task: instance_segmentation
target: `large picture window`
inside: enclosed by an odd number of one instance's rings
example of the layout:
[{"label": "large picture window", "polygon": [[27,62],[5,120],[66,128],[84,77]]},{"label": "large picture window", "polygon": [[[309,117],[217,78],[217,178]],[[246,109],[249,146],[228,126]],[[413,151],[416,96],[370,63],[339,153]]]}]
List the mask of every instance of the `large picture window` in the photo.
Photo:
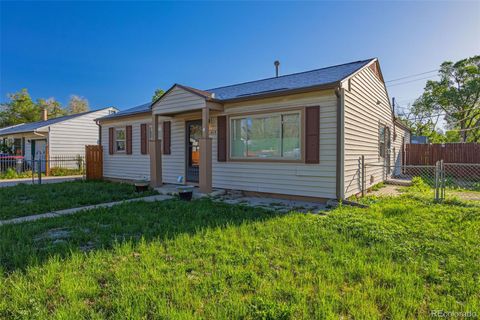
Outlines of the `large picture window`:
[{"label": "large picture window", "polygon": [[301,138],[300,112],[291,112],[293,113],[271,114],[256,115],[241,117],[231,118],[230,123],[230,154],[231,158],[243,159],[276,159],[297,160],[301,159]]},{"label": "large picture window", "polygon": [[126,148],[126,137],[125,128],[116,128],[115,131],[115,147],[116,152],[125,152]]}]

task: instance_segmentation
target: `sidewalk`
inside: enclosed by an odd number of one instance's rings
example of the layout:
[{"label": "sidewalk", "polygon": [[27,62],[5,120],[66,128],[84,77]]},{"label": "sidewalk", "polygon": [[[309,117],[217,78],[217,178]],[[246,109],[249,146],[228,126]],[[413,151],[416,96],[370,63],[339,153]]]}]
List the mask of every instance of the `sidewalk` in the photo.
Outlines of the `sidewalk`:
[{"label": "sidewalk", "polygon": [[172,198],[172,196],[162,195],[155,195],[146,197],[129,199],[125,200],[98,204],[75,208],[65,209],[46,213],[27,216],[20,217],[7,220],[0,220],[0,226],[10,224],[16,224],[26,222],[35,221],[41,219],[57,217],[61,216],[74,214],[82,211],[95,209],[100,208],[106,208],[114,206],[120,204],[130,202],[143,201],[150,202],[167,200]]},{"label": "sidewalk", "polygon": [[[83,175],[76,175],[72,176],[54,176],[42,177],[42,184],[55,183],[71,181],[83,179]],[[0,180],[0,188],[14,186],[22,183],[25,184],[32,184],[32,178],[30,177],[31,178],[11,179]],[[35,184],[38,184],[38,177],[35,177]]]}]

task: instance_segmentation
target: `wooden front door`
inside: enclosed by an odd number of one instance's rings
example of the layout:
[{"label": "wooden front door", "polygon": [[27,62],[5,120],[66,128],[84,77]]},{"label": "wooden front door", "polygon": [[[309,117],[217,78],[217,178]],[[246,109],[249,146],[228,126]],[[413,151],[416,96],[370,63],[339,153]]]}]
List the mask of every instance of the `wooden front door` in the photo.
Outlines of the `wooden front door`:
[{"label": "wooden front door", "polygon": [[202,120],[197,120],[193,121],[187,121],[186,124],[186,182],[199,182],[199,169],[200,151],[199,140],[202,135]]},{"label": "wooden front door", "polygon": [[99,145],[85,145],[86,171],[86,176],[87,180],[98,180],[103,178],[103,147]]}]

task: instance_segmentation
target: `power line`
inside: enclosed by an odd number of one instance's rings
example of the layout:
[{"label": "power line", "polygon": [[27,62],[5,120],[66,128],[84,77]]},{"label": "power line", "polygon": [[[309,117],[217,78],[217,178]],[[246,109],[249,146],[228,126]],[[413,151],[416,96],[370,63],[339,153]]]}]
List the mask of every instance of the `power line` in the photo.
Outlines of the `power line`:
[{"label": "power line", "polygon": [[439,69],[435,69],[435,70],[428,71],[416,74],[411,75],[398,78],[386,81],[384,82],[386,83],[393,82],[409,78],[426,74],[439,71],[437,70]]},{"label": "power line", "polygon": [[397,104],[400,103],[402,104],[400,105],[405,105],[403,104],[414,101],[419,98],[417,97],[413,97],[409,98],[404,98],[396,100],[395,100]]},{"label": "power line", "polygon": [[398,83],[395,83],[391,85],[387,85],[387,87],[391,87],[399,85],[407,84],[413,82],[427,79],[431,79],[433,77],[431,76],[428,77],[420,78],[407,81]]},{"label": "power line", "polygon": [[458,131],[460,132],[473,130],[480,129],[480,126],[476,126],[476,127],[467,128],[463,129],[447,129],[447,131]]}]

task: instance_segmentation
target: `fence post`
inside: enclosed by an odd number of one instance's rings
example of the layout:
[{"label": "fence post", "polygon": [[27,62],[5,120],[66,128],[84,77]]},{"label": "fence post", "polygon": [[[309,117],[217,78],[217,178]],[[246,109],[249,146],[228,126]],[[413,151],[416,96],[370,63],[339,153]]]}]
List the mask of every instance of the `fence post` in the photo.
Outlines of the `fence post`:
[{"label": "fence post", "polygon": [[33,156],[32,159],[31,158],[30,163],[32,171],[32,185],[34,184],[35,174],[35,162]]},{"label": "fence post", "polygon": [[435,202],[438,202],[439,196],[438,188],[439,180],[439,162],[438,160],[435,164],[435,193],[434,198]]},{"label": "fence post", "polygon": [[41,159],[38,159],[38,184],[41,184],[42,182],[42,175],[41,177],[42,172]]},{"label": "fence post", "polygon": [[365,188],[366,184],[365,177],[365,158],[363,154],[361,157],[361,185],[362,197],[366,196],[365,195]]},{"label": "fence post", "polygon": [[441,171],[441,200],[443,201],[445,198],[445,184],[446,186],[445,177],[445,173],[444,160],[442,160],[440,161]]},{"label": "fence post", "polygon": [[23,159],[16,159],[16,171],[17,173],[21,173],[22,172],[23,164]]}]

